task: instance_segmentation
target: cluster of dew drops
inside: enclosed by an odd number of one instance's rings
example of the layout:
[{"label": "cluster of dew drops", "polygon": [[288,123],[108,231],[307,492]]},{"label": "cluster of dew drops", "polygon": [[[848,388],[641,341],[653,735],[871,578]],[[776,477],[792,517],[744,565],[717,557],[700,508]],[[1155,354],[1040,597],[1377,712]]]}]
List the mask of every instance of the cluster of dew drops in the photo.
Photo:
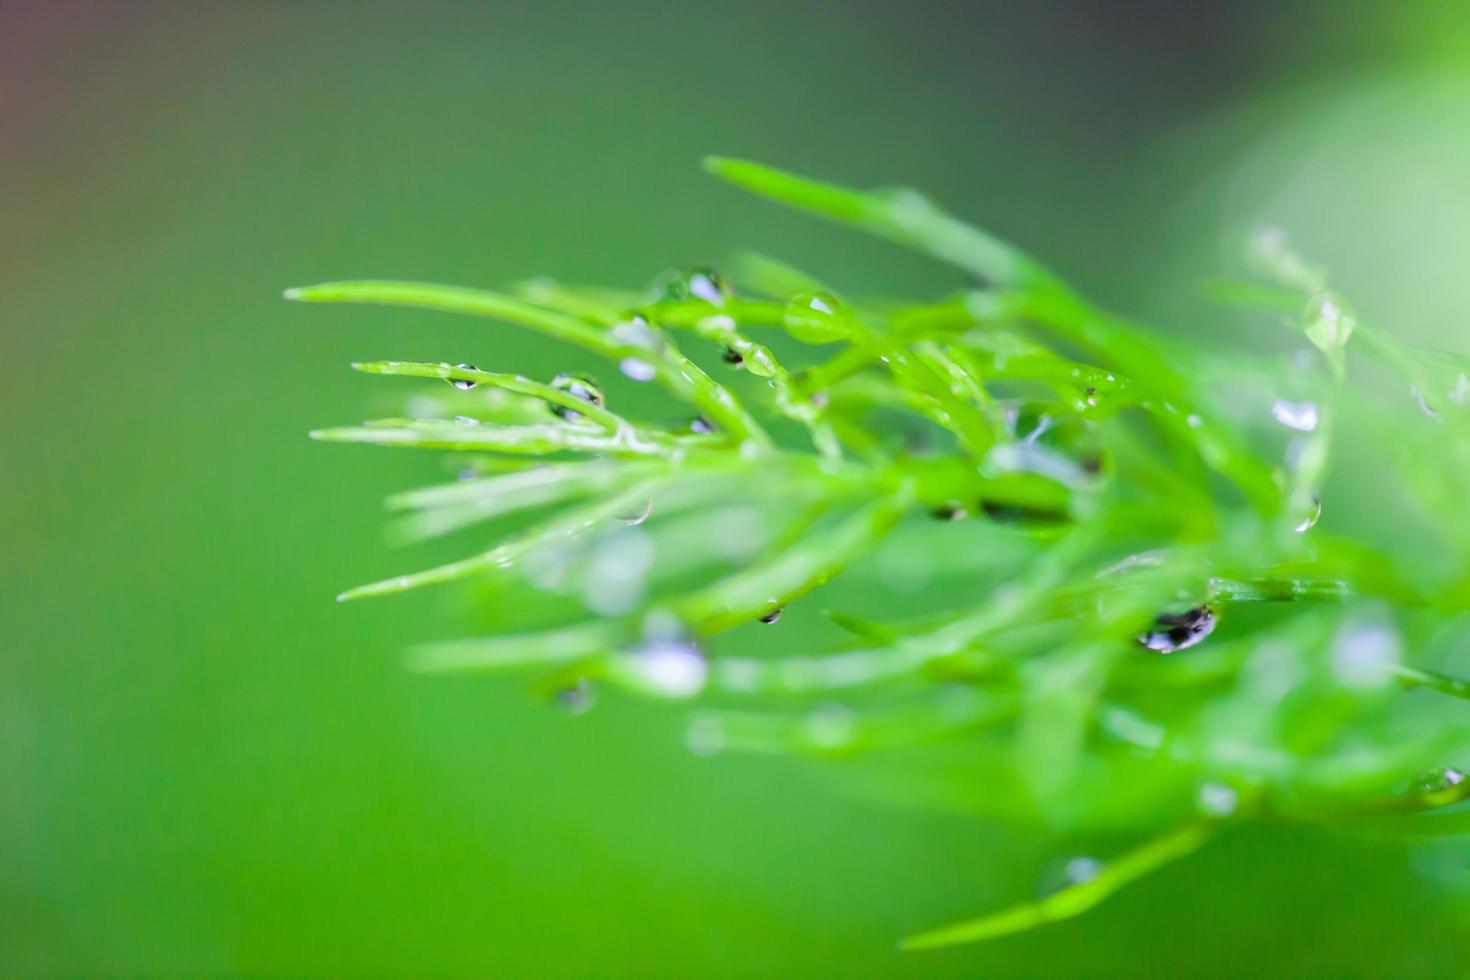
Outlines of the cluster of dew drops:
[{"label": "cluster of dew drops", "polygon": [[[646,622],[642,639],[626,660],[635,681],[664,696],[689,697],[703,688],[709,667],[702,649],[682,626],[664,615]],[[714,269],[699,268],[687,271],[670,271],[659,278],[650,291],[649,302],[681,302],[695,299],[720,307],[734,292]],[[581,374],[561,373],[552,378],[548,385],[598,409],[606,405],[605,391],[597,380]],[[594,686],[584,677],[558,690],[552,695],[555,703],[573,715],[588,712],[597,699]],[[643,313],[634,311],[611,329],[632,346],[651,349],[657,345],[657,335]],[[619,371],[636,382],[647,382],[655,376],[653,365],[631,356],[619,362]],[[683,423],[683,430],[693,435],[711,435],[717,432],[714,422],[698,414]],[[564,404],[547,403],[548,412],[563,421],[576,422],[583,414]],[[625,525],[640,525],[652,514],[653,500],[633,513],[618,516]],[[780,618],[784,608],[775,605],[757,618],[760,623],[773,626]],[[479,384],[470,378],[446,378],[448,384],[459,391],[471,391]],[[744,362],[739,352],[728,348],[721,355],[723,362],[736,367]],[[478,372],[477,366],[463,362],[454,366],[460,372]],[[468,469],[460,475],[467,478],[478,474]]]},{"label": "cluster of dew drops", "polygon": [[[1202,643],[1216,628],[1216,614],[1211,606],[1202,604],[1176,613],[1162,613],[1147,631],[1138,636],[1138,644],[1159,654],[1172,654]],[[660,276],[650,293],[650,301],[673,303],[700,299],[714,306],[722,306],[733,291],[724,278],[708,266]],[[601,384],[586,376],[561,373],[550,380],[550,385],[593,407],[603,407],[607,400]],[[1275,420],[1287,428],[1307,433],[1317,428],[1317,409],[1315,404],[1276,400],[1271,408]],[[653,347],[657,336],[644,314],[635,311],[613,328],[636,347]],[[647,659],[654,664],[666,664],[666,669],[653,669],[652,674],[670,673],[670,642],[666,630],[646,647],[656,654]],[[654,377],[653,365],[631,356],[618,365],[623,374],[641,383]],[[592,702],[587,683],[579,682],[576,688],[559,694],[559,701],[584,709]],[[969,515],[969,509],[958,501],[934,511],[937,520],[960,520]],[[696,435],[712,435],[715,426],[705,416],[695,416],[686,423],[685,429]],[[1027,515],[1009,513],[1005,506],[983,501],[979,508],[994,519],[1003,520]],[[1316,524],[1323,509],[1321,499],[1313,496],[1313,509],[1294,529],[1303,532]],[[548,404],[548,410],[566,423],[581,419],[581,413],[563,404]],[[703,660],[703,655],[693,641],[684,641],[679,647],[679,660]],[[805,310],[832,310],[820,297],[798,297],[796,302]],[[632,526],[643,522],[651,512],[651,500],[647,507],[621,519]],[[758,618],[765,625],[781,620],[782,608],[773,606]],[[448,383],[463,392],[475,388],[477,382],[464,378],[449,378]],[[672,683],[673,689],[689,686],[688,676],[702,672],[679,667],[682,679]],[[735,366],[742,363],[742,355],[727,347],[721,359]],[[475,372],[474,364],[455,364],[460,371]]]},{"label": "cluster of dew drops", "polygon": [[[666,614],[654,614],[645,622],[642,637],[621,661],[633,681],[662,696],[689,698],[704,688],[709,666],[702,648],[682,625]],[[1209,604],[1200,604],[1176,612],[1163,612],[1136,640],[1142,648],[1160,654],[1171,654],[1202,644],[1216,629],[1217,614]],[[719,307],[734,293],[726,281],[711,268],[666,272],[650,288],[649,302],[680,302],[699,299]],[[1273,420],[1301,436],[1318,429],[1319,411],[1313,402],[1276,399],[1270,407]],[[1084,884],[1102,871],[1105,863],[1087,856],[1072,857],[1043,887],[1043,893]],[[594,378],[562,372],[551,379],[550,386],[598,409],[606,404],[605,391]],[[569,714],[583,714],[595,706],[597,688],[584,676],[554,691],[553,701]],[[1208,782],[1201,785],[1197,804],[1202,813],[1223,819],[1235,812],[1239,801],[1235,790],[1224,784]],[[652,349],[657,345],[657,334],[642,312],[632,312],[612,329],[632,346]],[[1428,798],[1454,791],[1467,777],[1462,771],[1446,766],[1424,774],[1412,788]],[[631,356],[619,362],[619,371],[636,382],[651,381],[655,374],[652,364]],[[986,501],[976,508],[997,521],[1022,521],[1038,516]],[[957,501],[932,511],[936,520],[955,521],[969,517],[971,508]],[[1313,493],[1309,510],[1292,529],[1300,534],[1315,526],[1321,514],[1321,498]],[[702,415],[684,422],[684,431],[698,435],[714,435],[717,427]],[[830,312],[833,306],[817,295],[792,300],[805,311]],[[548,404],[547,409],[562,421],[575,422],[582,414],[564,404]],[[653,500],[636,513],[618,516],[624,524],[639,525],[651,515]],[[773,600],[770,608],[757,618],[761,624],[775,625],[785,610]],[[727,347],[720,356],[727,365],[738,366],[744,362],[739,351]],[[449,385],[466,392],[478,386],[472,379],[450,378]],[[460,371],[478,371],[472,364],[455,365]],[[1095,405],[1093,389],[1087,390],[1088,402]],[[1044,417],[1038,421],[1039,431],[1048,423]]]},{"label": "cluster of dew drops", "polygon": [[[665,623],[651,631],[635,653],[651,683],[669,693],[694,692],[701,687],[705,671],[703,652],[690,637],[677,638]],[[1160,614],[1151,628],[1136,638],[1141,647],[1162,654],[1176,653],[1201,643],[1214,631],[1218,617],[1209,605],[1201,604],[1180,612]],[[717,271],[705,267],[672,271],[657,278],[649,293],[649,302],[683,302],[697,299],[721,307],[734,291]],[[550,386],[599,409],[607,403],[604,389],[595,379],[582,375],[561,372],[551,379]],[[1311,432],[1317,425],[1317,411],[1314,404],[1276,400],[1271,409],[1278,423],[1300,432]],[[652,348],[658,337],[646,317],[635,310],[613,328],[634,346]],[[593,700],[592,686],[585,679],[557,693],[556,701],[576,713],[587,710]],[[631,356],[619,364],[620,372],[640,383],[653,379],[654,369],[647,363]],[[977,508],[996,521],[1022,520],[1034,516],[986,500]],[[968,518],[970,509],[958,501],[935,510],[933,516],[946,522]],[[684,430],[701,436],[715,433],[715,425],[702,415],[688,419]],[[830,311],[833,307],[819,296],[802,296],[793,301],[805,310]],[[564,404],[548,404],[548,410],[562,421],[577,421],[582,414]],[[1321,512],[1320,499],[1313,496],[1313,510],[1294,529],[1300,532],[1312,528]],[[637,513],[620,517],[626,524],[641,524],[651,513],[652,501]],[[757,619],[769,626],[779,621],[784,608],[774,605]],[[743,356],[731,347],[722,352],[722,361],[735,367],[743,363]],[[450,378],[449,385],[466,392],[478,386],[474,379]],[[473,365],[461,362],[456,369],[469,372],[479,370]],[[1046,427],[1046,418],[1037,421],[1040,428]]]}]

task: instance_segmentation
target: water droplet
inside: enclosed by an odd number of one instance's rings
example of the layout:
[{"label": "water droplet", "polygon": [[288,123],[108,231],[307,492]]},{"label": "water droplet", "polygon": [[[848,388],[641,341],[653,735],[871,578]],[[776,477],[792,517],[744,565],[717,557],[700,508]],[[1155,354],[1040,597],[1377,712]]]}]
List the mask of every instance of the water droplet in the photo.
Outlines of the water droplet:
[{"label": "water droplet", "polygon": [[1105,863],[1097,858],[1086,855],[1076,855],[1061,861],[1054,861],[1047,866],[1038,877],[1037,886],[1038,896],[1044,898],[1068,888],[1083,884],[1096,878],[1105,868]]},{"label": "water droplet", "polygon": [[635,526],[640,525],[646,521],[651,514],[654,506],[654,501],[650,498],[640,509],[629,514],[619,515],[615,518],[626,525]]},{"label": "water droplet", "polygon": [[629,357],[622,360],[619,365],[620,372],[634,381],[643,382],[649,382],[655,377],[656,369],[652,364],[642,359]]},{"label": "water droplet", "polygon": [[691,639],[657,635],[650,637],[623,658],[622,663],[627,669],[627,678],[650,693],[673,698],[689,698],[700,692],[705,684],[708,672],[707,662],[701,650]]},{"label": "water droplet", "polygon": [[759,617],[759,621],[764,624],[769,625],[775,624],[780,618],[784,610],[784,607],[778,607]]},{"label": "water droplet", "polygon": [[827,343],[847,338],[851,332],[839,301],[828,293],[819,292],[798,295],[789,301],[783,315],[783,322],[788,332],[797,339],[807,343]]},{"label": "water droplet", "polygon": [[1234,814],[1239,804],[1239,796],[1236,790],[1227,784],[1212,781],[1203,783],[1199,788],[1196,801],[1200,812],[1213,817],[1224,818]]},{"label": "water droplet", "polygon": [[1413,396],[1416,400],[1421,410],[1427,417],[1437,420],[1441,417],[1439,413],[1430,407],[1421,391],[1416,387],[1410,389]]},{"label": "water droplet", "polygon": [[570,714],[575,715],[584,714],[594,706],[596,698],[596,690],[587,679],[581,677],[574,685],[559,689],[554,696],[557,705]]},{"label": "water droplet", "polygon": [[[465,379],[460,379],[448,378],[447,381],[451,386],[459,390],[471,390],[478,386],[476,381]],[[478,368],[472,365],[464,363],[455,365],[455,370],[466,371],[478,371]]]},{"label": "water droplet", "polygon": [[1464,373],[1459,373],[1454,388],[1449,391],[1448,396],[1455,404],[1463,405],[1470,401],[1470,378]]},{"label": "water droplet", "polygon": [[460,481],[475,479],[479,477],[479,472],[473,469],[467,468],[459,470],[456,474],[456,479]]},{"label": "water droplet", "polygon": [[[602,390],[596,382],[584,377],[563,373],[552,379],[551,386],[559,390],[564,391],[596,407],[602,407],[605,403],[605,397]],[[574,420],[582,417],[580,413],[562,405],[549,405],[552,413],[565,420]]]},{"label": "water droplet", "polygon": [[709,419],[701,415],[691,418],[688,424],[688,428],[691,433],[705,435],[714,434],[717,430],[715,426]]},{"label": "water droplet", "polygon": [[935,519],[943,521],[957,521],[969,517],[968,511],[960,501],[949,501],[944,504],[931,510],[931,514]]},{"label": "water droplet", "polygon": [[632,313],[625,319],[611,327],[609,331],[610,335],[621,343],[643,350],[656,351],[663,347],[663,339],[659,332],[646,317],[638,313]]},{"label": "water droplet", "polygon": [[1308,515],[1299,523],[1295,526],[1294,530],[1298,533],[1303,533],[1309,530],[1315,526],[1320,518],[1322,510],[1322,504],[1319,496],[1314,495],[1312,499],[1312,507]]},{"label": "water droplet", "polygon": [[1202,605],[1178,614],[1161,614],[1156,619],[1154,629],[1139,636],[1138,642],[1149,649],[1166,654],[1176,652],[1197,645],[1212,633],[1216,625],[1216,613],[1208,606]]},{"label": "water droplet", "polygon": [[742,354],[733,348],[727,347],[722,354],[722,359],[725,363],[737,366],[743,364],[744,358]]},{"label": "water droplet", "polygon": [[1421,774],[1416,781],[1415,787],[1418,792],[1426,794],[1438,793],[1456,786],[1466,779],[1466,775],[1463,771],[1450,767],[1442,767]]},{"label": "water droplet", "polygon": [[728,284],[714,269],[703,267],[687,270],[676,270],[666,273],[658,278],[651,290],[652,302],[684,302],[692,300],[700,300],[720,307],[734,293]]},{"label": "water droplet", "polygon": [[715,305],[722,305],[732,291],[722,277],[712,269],[700,269],[691,274],[688,284],[689,293],[693,296]]},{"label": "water droplet", "polygon": [[1271,407],[1272,415],[1280,424],[1299,431],[1310,432],[1317,428],[1319,421],[1318,409],[1315,404],[1308,402],[1293,402],[1282,400],[1275,400]]},{"label": "water droplet", "polygon": [[461,415],[453,417],[455,422],[463,425],[476,426],[480,424],[480,420],[472,417]]}]

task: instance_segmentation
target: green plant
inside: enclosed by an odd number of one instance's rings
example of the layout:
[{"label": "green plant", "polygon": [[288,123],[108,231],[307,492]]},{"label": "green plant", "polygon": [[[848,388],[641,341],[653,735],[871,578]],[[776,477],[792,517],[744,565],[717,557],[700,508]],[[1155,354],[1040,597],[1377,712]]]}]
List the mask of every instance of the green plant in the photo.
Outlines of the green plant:
[{"label": "green plant", "polygon": [[[928,742],[932,780],[949,787],[985,786],[990,809],[1063,827],[1125,829],[1147,841],[1041,900],[908,939],[911,948],[985,939],[1083,912],[1129,881],[1195,849],[1233,820],[1295,821],[1376,833],[1459,833],[1470,783],[1445,766],[1470,750],[1458,702],[1470,687],[1441,673],[1470,605],[1470,382],[1463,356],[1409,348],[1368,322],[1275,232],[1261,236],[1254,252],[1268,283],[1215,283],[1214,298],[1279,316],[1311,346],[1280,356],[1210,347],[1148,332],[1096,308],[1028,256],[952,218],[912,190],[854,192],[741,161],[710,159],[710,171],[752,192],[912,247],[959,268],[975,282],[938,302],[856,301],[775,260],[749,255],[739,262],[740,296],[708,269],[664,277],[648,295],[532,281],[507,294],[410,282],[339,282],[288,291],[289,299],[440,309],[514,323],[607,358],[632,381],[657,384],[698,414],[676,427],[639,424],[614,411],[593,381],[565,374],[547,383],[461,365],[385,362],[354,365],[370,373],[450,381],[438,418],[396,418],[312,433],[319,440],[450,450],[466,478],[393,496],[400,535],[415,541],[510,517],[515,532],[488,552],[347,591],[346,600],[465,579],[502,584],[520,574],[557,593],[560,625],[425,645],[410,656],[418,670],[528,670],[575,707],[595,682],[663,698],[701,698],[688,737],[695,752],[900,753],[905,745]],[[829,612],[850,640],[827,653],[776,649],[759,656],[711,652],[712,637],[748,623],[767,622],[841,572],[870,570],[886,548],[927,583],[887,620]],[[724,383],[684,354],[676,337],[723,361]],[[1316,524],[1337,493],[1345,520]]]}]

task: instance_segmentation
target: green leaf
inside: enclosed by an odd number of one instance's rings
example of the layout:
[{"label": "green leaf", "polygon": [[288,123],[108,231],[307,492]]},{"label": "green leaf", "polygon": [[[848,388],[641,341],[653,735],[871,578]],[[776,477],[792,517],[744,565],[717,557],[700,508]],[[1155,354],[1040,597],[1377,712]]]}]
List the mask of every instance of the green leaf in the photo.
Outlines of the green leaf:
[{"label": "green leaf", "polygon": [[592,493],[626,485],[653,472],[653,467],[635,465],[619,466],[602,463],[581,463],[543,466],[527,470],[484,478],[467,480],[393,495],[387,502],[390,509],[415,511],[390,525],[391,538],[402,543],[415,542],[443,535],[481,521],[572,500]]},{"label": "green leaf", "polygon": [[650,480],[609,498],[567,511],[546,523],[535,527],[484,553],[411,574],[397,576],[348,590],[337,597],[342,601],[399,593],[429,585],[443,584],[477,574],[512,569],[521,560],[539,549],[556,546],[575,539],[647,500],[658,488],[659,482]]},{"label": "green leaf", "polygon": [[628,630],[620,624],[608,621],[599,621],[544,632],[461,639],[421,645],[410,651],[408,658],[409,668],[424,672],[498,671],[555,666],[607,653],[617,644],[627,639]]},{"label": "green leaf", "polygon": [[911,936],[901,944],[904,950],[926,950],[982,941],[1029,930],[1050,923],[1074,917],[1096,906],[1120,889],[1166,864],[1191,854],[1210,838],[1213,828],[1204,824],[1190,824],[1157,838],[1111,862],[1095,878],[1063,889],[1039,901],[1023,903],[1001,911]]},{"label": "green leaf", "polygon": [[990,282],[1003,285],[1037,286],[1053,283],[1053,276],[1020,252],[993,237],[946,214],[920,194],[907,188],[864,192],[817,181],[751,162],[723,157],[709,157],[703,162],[706,170],[745,189],[800,210],[844,223],[924,252],[966,270]]},{"label": "green leaf", "polygon": [[691,401],[732,436],[768,446],[769,438],[733,395],[671,347],[652,359],[648,350],[620,340],[612,331],[589,324],[579,318],[490,291],[417,282],[363,280],[328,283],[286,290],[285,298],[298,301],[362,303],[445,311],[495,318],[521,325],[554,338],[575,344],[612,359],[643,358],[655,369],[655,379],[677,396]]},{"label": "green leaf", "polygon": [[514,426],[481,425],[473,421],[463,422],[431,420],[380,420],[363,426],[314,430],[309,436],[317,441],[359,443],[395,447],[497,452],[532,455],[548,455],[561,452],[594,453],[618,456],[659,456],[667,453],[668,445],[664,440],[644,441],[635,430],[626,429],[613,433],[573,424],[557,424]]},{"label": "green leaf", "polygon": [[[551,404],[561,406],[594,423],[611,430],[629,427],[629,423],[604,408],[577,396],[568,391],[518,375],[492,372],[440,363],[436,364],[393,361],[361,362],[351,364],[354,370],[370,374],[442,379],[448,381],[463,381],[492,386],[508,391],[541,399]],[[661,433],[642,433],[643,439],[659,439],[663,437]]]}]

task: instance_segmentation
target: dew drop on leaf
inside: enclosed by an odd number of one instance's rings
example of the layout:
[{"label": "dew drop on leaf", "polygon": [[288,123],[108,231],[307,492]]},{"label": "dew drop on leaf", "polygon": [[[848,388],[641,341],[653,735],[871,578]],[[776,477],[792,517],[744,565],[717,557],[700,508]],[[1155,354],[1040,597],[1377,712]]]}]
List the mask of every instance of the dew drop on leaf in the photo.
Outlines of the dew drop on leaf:
[{"label": "dew drop on leaf", "polygon": [[783,315],[783,323],[788,332],[797,339],[807,343],[827,343],[844,339],[850,335],[840,303],[836,298],[826,292],[798,294],[789,301]]},{"label": "dew drop on leaf", "polygon": [[697,644],[686,638],[666,636],[652,636],[647,638],[624,659],[629,679],[650,693],[672,698],[689,698],[700,692],[705,684],[708,672],[707,661]]},{"label": "dew drop on leaf", "polygon": [[675,270],[665,273],[656,280],[650,294],[653,302],[686,302],[692,300],[700,300],[720,307],[734,293],[721,275],[711,268],[701,267],[687,270]]},{"label": "dew drop on leaf", "polygon": [[[451,378],[446,380],[453,387],[459,390],[471,390],[478,386],[476,381],[465,379],[457,379]],[[479,369],[474,366],[463,362],[454,366],[456,370],[465,371],[476,371]]]},{"label": "dew drop on leaf", "polygon": [[662,337],[646,317],[638,313],[631,313],[623,320],[610,328],[609,334],[621,343],[641,350],[658,351],[662,345]]},{"label": "dew drop on leaf", "polygon": [[654,501],[650,498],[645,504],[636,511],[616,516],[616,519],[624,524],[632,526],[640,525],[646,521],[651,514],[654,506]]},{"label": "dew drop on leaf", "polygon": [[1277,399],[1271,406],[1272,416],[1281,424],[1298,431],[1311,432],[1317,428],[1319,418],[1317,406],[1310,402],[1294,402]]},{"label": "dew drop on leaf", "polygon": [[[564,391],[596,407],[602,407],[605,403],[605,397],[601,388],[593,381],[585,377],[563,373],[552,379],[551,386],[559,390]],[[563,405],[550,405],[551,412],[561,418],[569,421],[581,418],[581,414]]]},{"label": "dew drop on leaf", "polygon": [[764,624],[769,625],[775,624],[780,618],[784,610],[784,607],[778,607],[759,617],[759,621]]},{"label": "dew drop on leaf", "polygon": [[640,358],[629,357],[622,360],[619,365],[620,372],[632,380],[640,382],[646,382],[652,380],[657,372],[652,364]]},{"label": "dew drop on leaf", "polygon": [[1293,529],[1298,533],[1303,533],[1314,527],[1318,522],[1320,518],[1322,510],[1322,506],[1320,497],[1313,495],[1311,510]]},{"label": "dew drop on leaf", "polygon": [[1166,654],[1176,652],[1197,645],[1212,633],[1216,625],[1216,615],[1209,606],[1202,605],[1178,614],[1162,614],[1156,618],[1154,629],[1140,635],[1137,642],[1151,650]]},{"label": "dew drop on leaf", "polygon": [[1422,392],[1416,387],[1410,389],[1412,395],[1415,399],[1424,415],[1432,419],[1438,420],[1441,417],[1439,413],[1430,407]]},{"label": "dew drop on leaf", "polygon": [[1442,767],[1421,774],[1416,783],[1416,789],[1422,793],[1436,793],[1458,785],[1465,780],[1466,775],[1463,771],[1450,767]]},{"label": "dew drop on leaf", "polygon": [[717,431],[715,426],[709,419],[702,415],[698,415],[690,419],[688,423],[688,428],[691,433],[705,435],[713,434]]},{"label": "dew drop on leaf", "polygon": [[1045,898],[1063,890],[1083,884],[1096,878],[1105,868],[1105,863],[1099,859],[1088,855],[1077,855],[1061,860],[1052,862],[1039,874],[1037,881],[1037,893],[1039,898]]},{"label": "dew drop on leaf", "polygon": [[722,360],[728,364],[738,366],[744,362],[744,358],[742,354],[733,348],[727,347],[722,354]]},{"label": "dew drop on leaf", "polygon": [[705,268],[694,271],[690,276],[688,282],[688,291],[694,297],[716,305],[722,305],[732,292],[727,283],[714,270]]},{"label": "dew drop on leaf", "polygon": [[587,679],[581,678],[573,685],[562,688],[556,692],[554,698],[556,705],[571,715],[578,715],[585,714],[594,706],[596,698],[596,690]]}]

